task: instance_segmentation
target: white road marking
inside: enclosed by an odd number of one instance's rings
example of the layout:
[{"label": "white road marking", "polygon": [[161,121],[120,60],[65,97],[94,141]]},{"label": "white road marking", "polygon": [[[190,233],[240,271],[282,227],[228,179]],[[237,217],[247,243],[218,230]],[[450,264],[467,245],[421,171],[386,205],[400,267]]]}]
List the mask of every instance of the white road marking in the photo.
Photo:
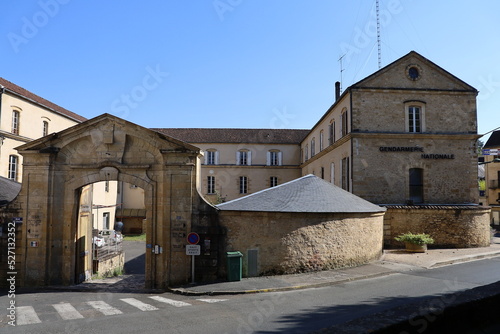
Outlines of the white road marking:
[{"label": "white road marking", "polygon": [[214,303],[226,301],[228,299],[197,299],[197,300],[208,303]]},{"label": "white road marking", "polygon": [[152,296],[148,298],[150,298],[160,302],[168,304],[176,307],[191,306],[191,304],[184,302],[170,299],[159,296]]},{"label": "white road marking", "polygon": [[59,304],[54,304],[52,305],[56,310],[59,314],[63,320],[69,320],[85,318],[70,304],[68,303],[61,303]]},{"label": "white road marking", "polygon": [[121,300],[141,310],[142,311],[151,311],[158,310],[158,308],[149,304],[144,303],[134,298],[125,298]]},{"label": "white road marking", "polygon": [[17,318],[16,321],[16,325],[23,325],[41,323],[41,321],[32,306],[18,306],[20,307],[16,307],[16,314]]},{"label": "white road marking", "polygon": [[114,315],[121,314],[123,313],[119,310],[102,301],[88,301],[87,304],[88,304],[98,311],[104,314],[105,315]]}]

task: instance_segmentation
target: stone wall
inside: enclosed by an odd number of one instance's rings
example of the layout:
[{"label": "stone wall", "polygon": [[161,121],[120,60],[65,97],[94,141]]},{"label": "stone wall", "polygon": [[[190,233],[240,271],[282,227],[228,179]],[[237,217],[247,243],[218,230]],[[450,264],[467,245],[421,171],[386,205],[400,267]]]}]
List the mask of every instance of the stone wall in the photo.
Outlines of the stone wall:
[{"label": "stone wall", "polygon": [[441,248],[459,248],[486,247],[490,245],[490,225],[489,227],[490,208],[473,206],[404,206],[392,207],[388,206],[384,219],[384,246],[388,248],[396,248],[403,247],[403,244],[394,240],[394,237],[407,232],[416,233],[426,233],[435,239],[435,243],[428,247]]},{"label": "stone wall", "polygon": [[332,214],[293,213],[248,212],[222,211],[219,214],[220,224],[227,232],[226,245],[226,251],[239,251],[243,253],[243,276],[248,276],[248,250],[258,251],[257,264],[257,275],[276,274],[285,274],[357,266],[379,258],[382,251],[383,219],[383,213],[373,214]]}]

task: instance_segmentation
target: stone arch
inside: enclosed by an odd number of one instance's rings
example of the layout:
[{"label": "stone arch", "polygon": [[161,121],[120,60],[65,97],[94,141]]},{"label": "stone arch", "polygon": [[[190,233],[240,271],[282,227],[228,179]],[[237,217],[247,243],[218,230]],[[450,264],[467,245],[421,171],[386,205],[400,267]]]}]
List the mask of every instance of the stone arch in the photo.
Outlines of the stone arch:
[{"label": "stone arch", "polygon": [[[170,284],[188,282],[190,272],[190,260],[183,252],[184,241],[177,238],[190,232],[194,208],[199,202],[199,196],[196,190],[196,165],[200,150],[196,147],[107,114],[95,118],[50,136],[39,139],[19,147],[19,151],[24,157],[24,182],[17,200],[23,209],[23,219],[22,240],[24,252],[21,257],[22,285],[38,285],[71,284],[75,283],[75,240],[77,233],[77,220],[79,201],[78,189],[86,185],[101,181],[123,181],[144,188],[147,213],[147,245],[153,249],[162,249],[158,253],[146,252],[146,287],[163,288]],[[28,247],[35,244],[38,248]]]}]

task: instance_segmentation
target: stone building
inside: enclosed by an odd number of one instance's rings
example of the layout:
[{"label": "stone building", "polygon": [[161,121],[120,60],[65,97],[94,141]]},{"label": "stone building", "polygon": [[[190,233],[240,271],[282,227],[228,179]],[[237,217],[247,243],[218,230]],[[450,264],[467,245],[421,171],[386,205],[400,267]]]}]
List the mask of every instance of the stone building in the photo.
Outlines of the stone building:
[{"label": "stone building", "polygon": [[500,131],[494,131],[489,138],[483,147],[485,153],[490,153],[492,154],[485,155],[483,160],[485,184],[485,196],[486,204],[491,207],[491,224],[496,228],[500,227],[500,164],[498,151],[500,151]]},{"label": "stone building", "polygon": [[[417,53],[413,51],[346,89],[342,94],[337,90],[337,99],[301,143],[302,174],[315,174],[371,202],[387,206],[385,233],[385,245],[394,245],[393,237],[402,231],[425,232],[435,235],[437,246],[464,246],[463,242],[455,242],[451,235],[443,235],[440,230],[444,224],[432,225],[432,221],[443,221],[449,230],[460,231],[459,219],[454,219],[457,208],[478,213],[481,222],[473,227],[480,236],[467,246],[487,246],[489,242],[485,209],[477,207],[478,199],[476,142],[478,138],[476,100],[477,90]],[[426,221],[417,224],[409,218],[415,208],[423,209],[423,205],[427,205]],[[406,215],[397,215],[398,219],[392,219],[391,209],[394,205],[399,210],[408,210]]]},{"label": "stone building", "polygon": [[382,252],[383,219],[385,208],[373,204],[313,175],[307,175],[292,181],[253,194],[218,205],[220,226],[226,230],[225,248],[229,251],[241,251],[244,255],[243,270],[244,276],[253,276],[303,272],[336,268],[357,266],[379,258]]},{"label": "stone building", "polygon": [[22,182],[22,156],[18,154],[16,147],[29,142],[33,140],[75,125],[85,120],[85,118],[53,103],[7,80],[0,78],[0,176],[5,177],[18,182]]},{"label": "stone building", "polygon": [[200,178],[200,193],[208,200],[213,203],[234,199],[293,180],[301,176],[300,159],[300,143],[310,130],[286,129],[207,129],[194,128],[192,129],[158,128],[153,130],[189,143],[198,147],[203,150],[204,156],[201,161]]},{"label": "stone building", "polygon": [[[224,277],[226,250],[245,251],[246,275],[292,272],[357,265],[377,258],[384,244],[388,247],[398,246],[393,237],[403,232],[430,233],[439,247],[476,247],[489,245],[489,207],[478,206],[476,100],[477,90],[417,53],[411,52],[341,92],[337,89],[337,99],[311,130],[219,129],[146,129],[108,114],[101,115],[50,136],[46,136],[18,147],[25,160],[23,175],[31,175],[23,184],[20,195],[7,209],[23,221],[19,228],[21,281],[23,285],[70,284],[77,280],[87,261],[80,256],[89,250],[89,223],[88,212],[83,212],[81,198],[87,186],[96,182],[117,182],[117,189],[131,189],[144,198],[136,205],[143,206],[136,214],[123,210],[118,214],[143,222],[147,238],[146,267],[146,287],[160,287],[189,281],[191,260],[185,253],[186,233],[196,232],[201,236],[202,254],[196,258],[197,273],[203,280]],[[345,208],[343,197],[354,202],[346,206],[361,210],[352,212]],[[213,208],[205,199],[215,203],[230,201]],[[328,236],[342,247],[337,247],[328,241]],[[46,268],[39,268],[38,263],[47,263]],[[364,248],[360,247],[359,240],[366,242]]]}]

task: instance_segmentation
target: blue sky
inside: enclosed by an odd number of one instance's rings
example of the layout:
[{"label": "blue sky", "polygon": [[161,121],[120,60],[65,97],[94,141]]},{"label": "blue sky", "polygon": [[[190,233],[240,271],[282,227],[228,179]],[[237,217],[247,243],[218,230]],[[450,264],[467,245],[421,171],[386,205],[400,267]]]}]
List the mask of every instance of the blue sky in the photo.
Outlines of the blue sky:
[{"label": "blue sky", "polygon": [[[4,2],[0,14],[0,76],[89,119],[103,113],[110,113],[147,127],[311,128],[334,101],[334,82],[341,79],[339,57],[345,53],[342,64],[342,87],[347,87],[378,69],[375,9],[375,0],[273,0],[150,0],[140,1],[25,0]],[[500,37],[500,1],[380,0],[382,55],[382,66],[387,65],[413,49],[479,90],[478,103],[478,133],[484,133],[500,126]]]}]

